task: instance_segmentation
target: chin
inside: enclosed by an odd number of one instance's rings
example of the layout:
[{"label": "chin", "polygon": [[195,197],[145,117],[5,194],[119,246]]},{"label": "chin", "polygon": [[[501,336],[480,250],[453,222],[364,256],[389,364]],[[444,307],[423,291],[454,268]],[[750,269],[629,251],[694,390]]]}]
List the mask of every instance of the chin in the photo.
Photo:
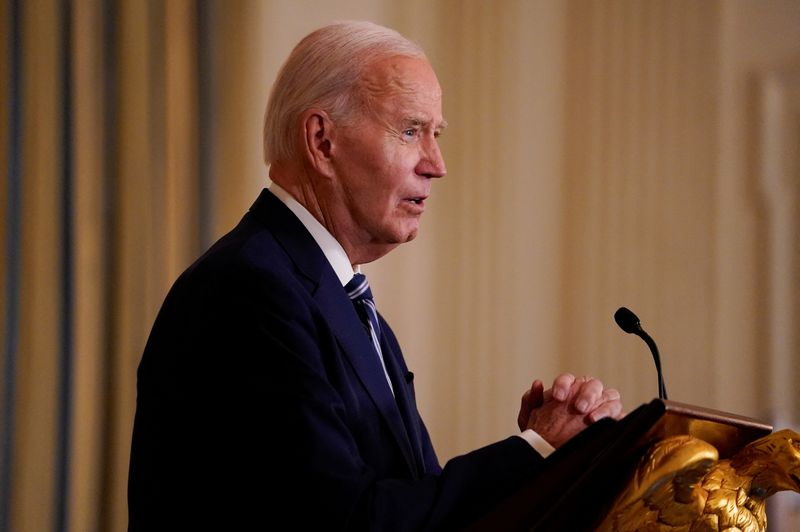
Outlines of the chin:
[{"label": "chin", "polygon": [[417,236],[419,228],[418,224],[409,224],[404,226],[396,226],[383,234],[383,241],[388,244],[395,245],[403,244],[414,240]]},{"label": "chin", "polygon": [[413,240],[417,237],[418,231],[418,227],[412,227],[414,228],[409,228],[400,232],[396,235],[395,241],[397,244],[401,244],[409,242]]}]

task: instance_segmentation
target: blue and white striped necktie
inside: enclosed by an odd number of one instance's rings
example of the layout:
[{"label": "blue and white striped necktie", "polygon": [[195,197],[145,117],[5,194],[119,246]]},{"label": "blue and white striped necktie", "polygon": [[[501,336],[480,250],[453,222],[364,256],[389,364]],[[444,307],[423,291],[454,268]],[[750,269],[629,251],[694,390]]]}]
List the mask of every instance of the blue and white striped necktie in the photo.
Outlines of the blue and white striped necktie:
[{"label": "blue and white striped necktie", "polygon": [[376,308],[366,276],[360,273],[356,273],[353,278],[349,281],[345,287],[346,292],[353,303],[371,339],[373,345],[377,353],[391,391],[394,395],[393,387],[383,358],[382,350],[380,345],[381,331]]}]

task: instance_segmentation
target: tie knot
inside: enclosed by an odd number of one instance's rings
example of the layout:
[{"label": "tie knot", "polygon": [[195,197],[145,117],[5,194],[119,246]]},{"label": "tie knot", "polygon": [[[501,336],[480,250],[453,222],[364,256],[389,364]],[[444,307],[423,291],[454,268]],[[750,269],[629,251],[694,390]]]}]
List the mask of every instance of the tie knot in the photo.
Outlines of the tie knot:
[{"label": "tie knot", "polygon": [[372,300],[372,295],[367,278],[364,274],[356,273],[353,278],[349,281],[345,287],[345,289],[349,297],[353,301],[360,301],[366,299]]}]

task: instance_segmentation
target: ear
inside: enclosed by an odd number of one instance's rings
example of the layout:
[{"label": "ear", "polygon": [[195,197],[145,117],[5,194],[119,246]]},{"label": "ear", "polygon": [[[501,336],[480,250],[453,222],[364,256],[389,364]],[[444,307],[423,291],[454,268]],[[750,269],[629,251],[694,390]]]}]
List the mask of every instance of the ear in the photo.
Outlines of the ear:
[{"label": "ear", "polygon": [[305,160],[320,174],[331,177],[333,170],[331,156],[334,133],[334,126],[329,116],[325,111],[318,109],[308,109],[302,116],[302,129],[303,137],[301,145]]}]

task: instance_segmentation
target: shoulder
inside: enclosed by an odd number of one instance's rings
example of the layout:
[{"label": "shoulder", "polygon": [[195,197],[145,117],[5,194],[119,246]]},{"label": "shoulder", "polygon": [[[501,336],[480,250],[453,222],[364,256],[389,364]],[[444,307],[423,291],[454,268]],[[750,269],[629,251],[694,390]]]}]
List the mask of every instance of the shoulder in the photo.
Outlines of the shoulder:
[{"label": "shoulder", "polygon": [[235,228],[218,240],[181,275],[176,285],[223,287],[228,290],[239,288],[257,289],[265,285],[280,293],[282,288],[290,288],[292,292],[301,286],[313,292],[323,274],[327,263],[324,254],[304,226],[286,206],[265,189]]}]

